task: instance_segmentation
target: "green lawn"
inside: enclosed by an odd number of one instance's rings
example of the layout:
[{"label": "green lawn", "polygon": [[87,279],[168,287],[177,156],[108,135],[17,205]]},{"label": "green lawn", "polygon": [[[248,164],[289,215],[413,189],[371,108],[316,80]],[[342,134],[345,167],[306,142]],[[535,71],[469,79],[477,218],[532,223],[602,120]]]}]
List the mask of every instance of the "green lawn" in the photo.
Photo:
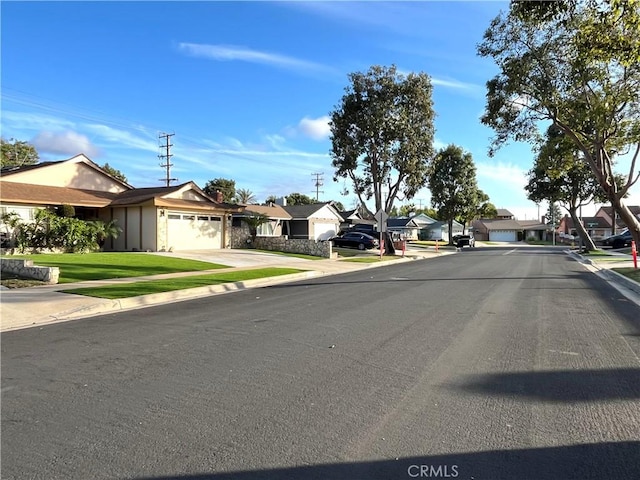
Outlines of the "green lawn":
[{"label": "green lawn", "polygon": [[146,253],[112,253],[101,252],[97,253],[75,254],[43,254],[14,256],[10,258],[26,258],[33,261],[35,265],[61,268],[59,283],[71,283],[83,281],[145,276],[181,272],[211,270],[229,267],[223,265],[193,260],[163,256]]},{"label": "green lawn", "polygon": [[637,282],[640,282],[640,269],[635,269],[631,267],[627,267],[629,268],[614,268],[613,270]]},{"label": "green lawn", "polygon": [[244,270],[224,273],[188,276],[163,280],[153,280],[96,287],[91,287],[65,290],[62,292],[73,294],[110,299],[117,299],[200,287],[228,283],[285,275],[303,272],[304,270],[289,268],[275,268],[271,267],[252,270]]}]

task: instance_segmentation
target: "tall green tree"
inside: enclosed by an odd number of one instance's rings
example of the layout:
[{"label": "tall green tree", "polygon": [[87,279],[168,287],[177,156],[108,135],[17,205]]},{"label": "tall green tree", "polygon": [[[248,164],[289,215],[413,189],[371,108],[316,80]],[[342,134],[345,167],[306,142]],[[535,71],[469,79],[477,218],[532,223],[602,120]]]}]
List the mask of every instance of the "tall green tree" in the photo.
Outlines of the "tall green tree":
[{"label": "tall green tree", "polygon": [[557,202],[567,210],[579,235],[583,239],[586,250],[596,250],[595,244],[588,234],[579,218],[578,211],[580,207],[588,205],[594,201],[602,201],[603,193],[589,166],[582,159],[579,151],[573,142],[567,138],[566,134],[556,126],[552,125],[548,128],[545,141],[538,150],[534,166],[528,173],[528,182],[525,188],[528,198],[537,203],[545,200],[553,203]]},{"label": "tall green tree", "polygon": [[298,193],[292,193],[286,196],[287,205],[308,205],[312,204],[317,203],[315,199],[308,196],[304,194]]},{"label": "tall green tree", "polygon": [[[490,154],[512,138],[518,141],[535,141],[540,135],[539,122],[548,122],[558,127],[577,147],[609,200],[631,231],[636,242],[640,244],[640,223],[622,200],[640,175],[636,168],[640,146],[640,2],[625,0],[561,0],[557,2],[534,2],[512,1],[508,12],[502,13],[491,22],[477,51],[480,55],[494,59],[500,72],[487,83],[487,103],[482,122],[496,131]],[[615,157],[626,152],[632,157],[625,185],[617,186],[613,169]]]},{"label": "tall green tree", "polygon": [[347,178],[351,180],[356,194],[361,203],[374,198],[376,212],[381,208],[390,213],[396,198],[412,199],[426,183],[429,163],[433,155],[434,116],[431,78],[424,73],[400,75],[395,67],[372,66],[367,73],[357,72],[349,75],[350,84],[346,89],[340,103],[331,113],[332,166],[335,168],[334,179]]},{"label": "tall green tree", "polygon": [[216,196],[215,195],[216,191],[220,191],[223,195],[223,201],[225,202],[232,203],[236,202],[236,192],[235,181],[233,180],[221,178],[215,178],[217,179],[210,180],[206,183],[203,189],[206,194],[212,197]]},{"label": "tall green tree", "polygon": [[101,168],[112,176],[121,181],[127,183],[127,179],[125,175],[119,170],[113,167],[112,167],[107,163],[105,163]]},{"label": "tall green tree", "polygon": [[438,208],[438,217],[442,220],[448,222],[449,230],[449,244],[453,244],[453,221],[459,218],[467,219],[470,211],[477,209],[479,191],[476,179],[476,169],[471,154],[454,145],[449,145],[437,153],[431,167],[428,180],[428,185],[431,192],[431,200],[433,207]]},{"label": "tall green tree", "polygon": [[23,166],[36,164],[39,160],[39,154],[34,146],[24,141],[20,141],[12,138],[7,142],[3,137],[0,141],[0,168],[15,166]]}]

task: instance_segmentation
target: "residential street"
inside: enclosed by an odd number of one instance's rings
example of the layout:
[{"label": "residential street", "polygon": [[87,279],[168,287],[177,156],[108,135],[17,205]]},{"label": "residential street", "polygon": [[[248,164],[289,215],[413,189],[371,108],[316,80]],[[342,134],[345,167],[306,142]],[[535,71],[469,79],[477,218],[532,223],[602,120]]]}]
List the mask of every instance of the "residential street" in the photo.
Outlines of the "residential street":
[{"label": "residential street", "polygon": [[558,249],[505,247],[468,249],[454,255],[228,294],[2,334],[2,479],[23,479],[336,479],[340,480],[434,478],[489,479],[640,479],[640,308]]}]

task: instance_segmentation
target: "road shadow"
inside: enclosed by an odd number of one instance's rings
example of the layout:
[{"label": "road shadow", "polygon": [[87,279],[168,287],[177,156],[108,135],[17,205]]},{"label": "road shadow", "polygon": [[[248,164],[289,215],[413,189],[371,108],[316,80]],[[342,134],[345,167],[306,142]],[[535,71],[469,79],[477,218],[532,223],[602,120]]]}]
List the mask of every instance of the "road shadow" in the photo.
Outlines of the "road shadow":
[{"label": "road shadow", "polygon": [[615,400],[635,400],[640,399],[640,368],[614,368],[612,369],[584,370],[572,370],[517,372],[476,375],[465,377],[459,382],[451,385],[445,385],[444,388],[471,393],[494,396],[523,397],[529,400],[538,402],[565,403],[596,402]]},{"label": "road shadow", "polygon": [[219,473],[208,473],[146,477],[133,477],[139,480],[356,480],[388,480],[422,478],[452,478],[482,480],[575,480],[605,479],[618,480],[640,478],[640,442],[628,441],[573,445],[556,447],[503,450],[410,457],[386,460],[327,464]]}]

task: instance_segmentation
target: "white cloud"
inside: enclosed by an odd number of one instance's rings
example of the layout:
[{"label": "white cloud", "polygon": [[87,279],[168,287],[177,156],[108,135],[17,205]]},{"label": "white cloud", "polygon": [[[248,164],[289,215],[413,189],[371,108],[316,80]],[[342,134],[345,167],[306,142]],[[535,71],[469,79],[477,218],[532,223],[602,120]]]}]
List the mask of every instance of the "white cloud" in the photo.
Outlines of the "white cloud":
[{"label": "white cloud", "polygon": [[308,71],[327,71],[332,69],[330,67],[317,63],[289,56],[276,53],[265,52],[240,46],[185,43],[178,44],[178,49],[193,57],[201,57],[221,61],[242,61],[270,65],[291,70]]},{"label": "white cloud", "polygon": [[327,115],[314,119],[305,116],[298,124],[298,129],[302,134],[315,140],[323,140],[329,137],[330,133],[330,127],[329,125],[330,119]]},{"label": "white cloud", "polygon": [[159,145],[157,140],[152,140],[135,135],[128,131],[113,128],[105,125],[95,124],[87,125],[84,127],[91,131],[102,139],[108,142],[112,142],[111,148],[132,148],[157,152]]},{"label": "white cloud", "polygon": [[90,157],[95,157],[100,155],[100,150],[92,144],[87,137],[73,131],[58,132],[42,131],[31,141],[37,150],[43,152],[66,155],[74,155],[83,153]]},{"label": "white cloud", "polygon": [[523,189],[527,182],[526,171],[517,165],[501,163],[477,163],[477,176],[485,178],[494,181],[505,182],[505,186],[513,188]]}]

